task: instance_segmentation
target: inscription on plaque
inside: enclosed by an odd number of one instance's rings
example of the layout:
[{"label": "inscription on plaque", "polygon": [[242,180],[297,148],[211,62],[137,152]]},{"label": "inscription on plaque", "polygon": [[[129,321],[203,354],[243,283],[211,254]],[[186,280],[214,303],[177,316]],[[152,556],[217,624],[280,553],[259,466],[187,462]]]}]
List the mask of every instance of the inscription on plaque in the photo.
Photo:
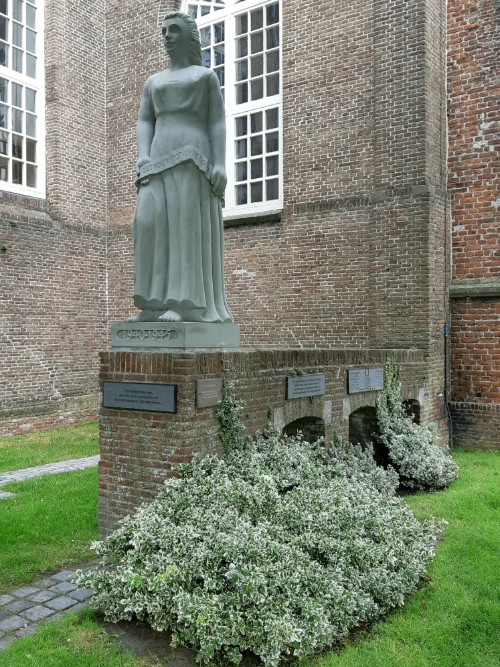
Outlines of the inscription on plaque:
[{"label": "inscription on plaque", "polygon": [[222,378],[212,378],[210,379],[200,379],[196,381],[196,402],[198,408],[213,407],[218,406],[222,399]]},{"label": "inscription on plaque", "polygon": [[287,385],[286,396],[287,400],[301,398],[320,396],[325,393],[325,374],[311,374],[313,375],[295,376],[291,376],[287,377]]},{"label": "inscription on plaque", "polygon": [[370,369],[348,369],[348,394],[370,391],[375,391],[382,390],[384,386],[384,368],[372,368]]},{"label": "inscription on plaque", "polygon": [[153,412],[176,413],[176,385],[170,384],[142,383],[120,382],[105,381],[103,385],[103,407],[118,409]]}]

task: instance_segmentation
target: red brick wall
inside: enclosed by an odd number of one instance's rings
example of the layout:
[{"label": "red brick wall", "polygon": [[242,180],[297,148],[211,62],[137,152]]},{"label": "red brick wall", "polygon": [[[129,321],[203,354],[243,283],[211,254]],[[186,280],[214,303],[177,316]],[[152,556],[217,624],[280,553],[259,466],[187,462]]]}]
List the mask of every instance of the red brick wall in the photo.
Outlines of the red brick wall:
[{"label": "red brick wall", "polygon": [[[453,257],[453,285],[466,285],[477,291],[453,300],[451,311],[451,348],[452,410],[455,426],[455,443],[474,447],[477,443],[500,446],[500,301],[500,247],[498,242],[500,225],[499,207],[498,146],[498,63],[499,13],[498,1],[490,0],[462,2],[449,0],[448,7],[449,187],[451,198]],[[497,289],[486,296],[484,288],[496,285]]]},{"label": "red brick wall", "polygon": [[0,256],[0,436],[35,428],[58,425],[95,416],[97,405],[98,349],[105,345],[107,336],[106,305],[106,239],[104,230],[106,217],[105,132],[105,52],[104,48],[105,16],[102,0],[60,2],[47,0],[45,35],[46,69],[47,201],[0,192],[0,244],[8,248]]},{"label": "red brick wall", "polygon": [[[445,190],[445,19],[443,2],[432,0],[403,3],[398,0],[318,1],[306,11],[299,0],[283,0],[283,97],[284,209],[278,221],[259,223],[253,220],[226,229],[226,279],[229,304],[241,329],[243,346],[417,348],[426,352],[429,361],[427,386],[433,413],[442,417],[443,368],[443,325],[446,319]],[[135,157],[135,124],[141,88],[147,76],[166,64],[157,26],[158,6],[157,1],[112,3],[108,15],[108,203],[111,319],[122,319],[131,313],[132,262],[130,230],[135,200],[132,180]],[[174,7],[176,2],[163,2],[162,11]]]},{"label": "red brick wall", "polygon": [[[218,438],[219,427],[214,408],[198,408],[196,404],[196,380],[222,376],[224,369],[233,383],[232,393],[243,405],[241,416],[248,436],[265,428],[270,422],[280,429],[299,418],[309,416],[324,419],[327,442],[335,430],[348,438],[349,414],[362,405],[374,405],[377,392],[346,395],[346,379],[348,367],[382,367],[389,357],[395,358],[402,367],[403,392],[406,398],[418,400],[422,395],[426,372],[426,365],[420,352],[413,350],[243,350],[238,352],[179,353],[175,352],[108,352],[101,355],[101,381],[174,383],[177,388],[177,413],[173,414],[102,408],[100,415],[101,459],[99,473],[99,528],[103,536],[116,528],[120,519],[132,512],[141,503],[153,499],[176,464],[188,462],[196,452],[214,452],[220,449]],[[325,394],[321,396],[289,400],[285,399],[286,377],[298,373],[325,373]]]}]

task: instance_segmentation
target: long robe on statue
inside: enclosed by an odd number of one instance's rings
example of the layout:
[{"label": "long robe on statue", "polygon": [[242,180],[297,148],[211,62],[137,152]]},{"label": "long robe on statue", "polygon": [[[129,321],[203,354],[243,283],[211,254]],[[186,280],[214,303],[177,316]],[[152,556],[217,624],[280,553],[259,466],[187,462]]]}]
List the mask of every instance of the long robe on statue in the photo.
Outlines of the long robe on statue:
[{"label": "long robe on statue", "polygon": [[231,322],[232,318],[226,302],[223,275],[223,228],[221,200],[213,194],[209,179],[212,165],[208,126],[208,85],[219,86],[215,73],[203,67],[191,65],[188,77],[170,78],[161,73],[151,76],[146,83],[143,96],[155,120],[155,130],[151,146],[150,163],[139,173],[139,191],[133,225],[135,270],[134,305],[141,310],[163,311],[171,309],[181,313],[183,321],[214,322]]}]

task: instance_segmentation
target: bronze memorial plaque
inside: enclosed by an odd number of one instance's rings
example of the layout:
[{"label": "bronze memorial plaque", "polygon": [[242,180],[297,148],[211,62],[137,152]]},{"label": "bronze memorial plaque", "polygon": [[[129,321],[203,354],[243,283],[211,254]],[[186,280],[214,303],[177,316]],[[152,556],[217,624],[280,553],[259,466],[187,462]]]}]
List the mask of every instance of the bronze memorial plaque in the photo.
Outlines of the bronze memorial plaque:
[{"label": "bronze memorial plaque", "polygon": [[177,385],[171,384],[142,383],[105,381],[103,385],[103,407],[108,408],[134,410],[152,412],[176,413],[176,395]]},{"label": "bronze memorial plaque", "polygon": [[348,394],[370,391],[375,391],[382,390],[384,386],[384,368],[372,368],[370,369],[349,369],[348,374]]},{"label": "bronze memorial plaque", "polygon": [[307,375],[290,376],[287,378],[286,396],[287,400],[301,398],[320,396],[325,393],[325,374],[311,374]]},{"label": "bronze memorial plaque", "polygon": [[213,407],[219,405],[222,399],[222,378],[211,378],[209,379],[200,379],[196,381],[196,403],[198,408]]}]

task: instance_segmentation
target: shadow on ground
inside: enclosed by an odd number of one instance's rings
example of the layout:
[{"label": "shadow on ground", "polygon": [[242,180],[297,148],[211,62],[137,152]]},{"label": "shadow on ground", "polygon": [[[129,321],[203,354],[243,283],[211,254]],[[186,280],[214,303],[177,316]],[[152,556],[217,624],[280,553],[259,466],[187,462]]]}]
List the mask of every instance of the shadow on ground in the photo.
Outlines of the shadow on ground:
[{"label": "shadow on ground", "polygon": [[[140,657],[155,659],[164,667],[192,667],[196,665],[195,658],[195,652],[185,647],[171,648],[170,643],[170,632],[158,632],[152,629],[148,624],[136,621],[121,621],[115,624],[104,621],[103,616],[99,615],[95,618],[109,635],[119,642],[122,647]],[[245,667],[261,667],[264,665],[254,654],[244,656],[240,666]]]}]

